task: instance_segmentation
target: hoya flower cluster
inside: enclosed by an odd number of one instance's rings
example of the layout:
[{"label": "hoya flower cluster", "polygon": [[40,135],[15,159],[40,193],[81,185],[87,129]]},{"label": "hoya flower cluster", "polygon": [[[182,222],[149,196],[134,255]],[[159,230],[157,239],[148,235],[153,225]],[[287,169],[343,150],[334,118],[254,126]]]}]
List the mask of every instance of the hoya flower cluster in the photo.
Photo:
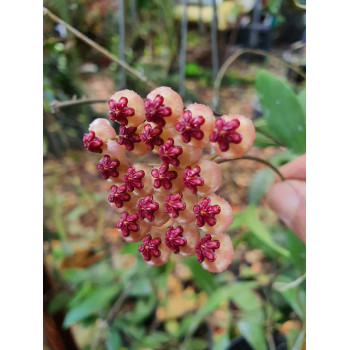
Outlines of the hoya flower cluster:
[{"label": "hoya flower cluster", "polygon": [[[181,97],[169,87],[160,87],[150,92],[145,101],[136,93],[130,90],[117,91],[109,100],[109,120],[119,123],[119,136],[107,119],[96,119],[90,124],[89,131],[83,138],[84,147],[91,152],[102,154],[102,159],[97,163],[97,168],[103,178],[111,182],[108,200],[118,215],[116,226],[122,237],[128,242],[141,242],[137,249],[147,264],[154,266],[158,266],[166,263],[171,253],[187,256],[195,255],[204,268],[212,272],[222,272],[232,262],[234,253],[231,240],[225,231],[233,222],[232,208],[226,200],[214,193],[220,187],[222,178],[220,166],[216,162],[203,158],[202,149],[207,146],[212,148],[218,157],[231,159],[243,156],[252,146],[255,136],[254,124],[246,117],[239,115],[225,115],[219,118],[215,118],[210,108],[201,104],[190,104],[185,109]],[[132,156],[142,156],[149,152],[153,152],[159,156],[159,164],[131,163]]]}]

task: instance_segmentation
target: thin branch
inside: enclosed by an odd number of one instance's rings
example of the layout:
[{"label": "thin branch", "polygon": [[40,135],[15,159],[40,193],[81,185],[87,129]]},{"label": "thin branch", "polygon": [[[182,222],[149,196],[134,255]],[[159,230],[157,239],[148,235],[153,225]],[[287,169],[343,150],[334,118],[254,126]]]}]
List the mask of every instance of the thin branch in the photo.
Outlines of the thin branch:
[{"label": "thin branch", "polygon": [[104,330],[105,329],[110,325],[116,316],[124,302],[127,298],[131,289],[136,281],[135,279],[134,281],[129,284],[129,286],[124,289],[120,296],[111,308],[108,313],[105,319],[100,321],[100,324],[96,334],[91,344],[90,350],[96,350],[101,340],[101,337]]},{"label": "thin branch", "polygon": [[263,164],[269,167],[279,176],[282,181],[285,181],[285,179],[281,172],[273,165],[269,162],[263,159],[257,157],[251,156],[242,156],[242,157],[234,159],[220,159],[215,162],[219,164],[230,161],[242,160],[243,159],[255,161]]},{"label": "thin branch", "polygon": [[296,7],[297,6],[299,8],[306,10],[306,5],[299,3],[298,0],[293,0],[293,1]]},{"label": "thin branch", "polygon": [[[117,0],[118,12],[118,36],[119,34],[118,41],[118,50],[120,59],[124,61],[125,59],[125,40],[124,9],[124,0]],[[121,89],[125,88],[126,82],[125,69],[122,67],[120,67],[119,73],[120,71],[119,89]]]},{"label": "thin branch", "polygon": [[88,104],[101,103],[106,103],[109,101],[106,99],[88,99],[82,98],[84,99],[75,99],[64,101],[59,101],[55,100],[50,103],[51,112],[54,113],[58,113],[61,108],[63,108],[73,106]]},{"label": "thin branch", "polygon": [[203,0],[199,0],[199,9],[198,24],[198,28],[199,34],[203,34],[204,32],[203,17],[202,19],[203,13]]},{"label": "thin branch", "polygon": [[305,73],[295,66],[284,61],[284,60],[277,57],[262,50],[256,49],[250,49],[242,49],[238,50],[227,59],[221,67],[215,81],[214,86],[212,105],[213,109],[217,109],[219,102],[219,93],[222,80],[227,70],[236,59],[240,56],[246,53],[249,53],[258,55],[268,57],[277,61],[294,71],[306,79]]},{"label": "thin branch", "polygon": [[179,93],[181,97],[184,97],[185,93],[185,83],[186,73],[185,69],[186,63],[186,54],[187,32],[187,27],[188,23],[187,16],[187,8],[188,0],[183,0],[183,11],[181,25],[181,32],[179,65]]},{"label": "thin branch", "polygon": [[157,86],[153,82],[149,81],[144,75],[137,71],[115,55],[111,53],[107,50],[86,36],[75,28],[58,17],[45,7],[44,6],[43,11],[44,15],[48,16],[51,20],[64,26],[68,30],[75,36],[82,41],[94,49],[118,64],[127,70],[128,72],[136,77],[151,88],[155,88]]},{"label": "thin branch", "polygon": [[285,145],[284,145],[278,140],[272,136],[267,132],[258,127],[255,127],[256,132],[258,132],[268,138],[275,142],[278,146],[285,147]]},{"label": "thin branch", "polygon": [[211,47],[212,67],[212,74],[213,80],[215,80],[217,76],[218,72],[219,61],[218,57],[218,53],[217,32],[217,25],[218,27],[217,18],[217,11],[216,0],[212,0],[213,17],[211,23],[211,30],[210,34],[211,42]]}]

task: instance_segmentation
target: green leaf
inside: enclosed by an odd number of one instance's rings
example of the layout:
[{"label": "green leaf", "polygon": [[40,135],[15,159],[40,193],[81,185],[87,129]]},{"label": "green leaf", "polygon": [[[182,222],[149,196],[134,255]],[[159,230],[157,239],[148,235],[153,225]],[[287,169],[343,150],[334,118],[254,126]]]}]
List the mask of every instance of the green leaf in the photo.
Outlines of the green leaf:
[{"label": "green leaf", "polygon": [[250,185],[248,189],[248,200],[250,203],[257,204],[261,198],[266,192],[268,188],[272,183],[274,179],[274,172],[270,169],[263,169],[259,171],[252,177],[252,179]]},{"label": "green leaf", "polygon": [[153,349],[154,349],[162,344],[169,342],[172,338],[173,337],[164,332],[158,331],[154,331],[150,334],[145,336],[142,340],[141,345],[144,347],[150,347]]},{"label": "green leaf", "polygon": [[267,246],[283,256],[290,259],[290,252],[276,243],[273,239],[269,231],[266,227],[260,220],[257,213],[257,209],[252,203],[243,211],[235,216],[234,223],[236,223],[230,227],[235,227],[239,224],[243,224],[247,226],[251,232],[257,238],[263,243]]},{"label": "green leaf", "polygon": [[114,329],[110,329],[109,333],[106,340],[106,344],[107,350],[119,350],[121,346],[121,339],[119,333]]},{"label": "green leaf", "polygon": [[213,274],[212,274],[206,270],[203,269],[201,265],[197,262],[196,257],[190,257],[183,260],[185,261],[185,262],[190,269],[191,269],[193,278],[198,286],[204,291],[208,293],[210,293],[214,291],[217,287],[216,281],[215,280]]},{"label": "green leaf", "polygon": [[279,167],[293,160],[298,157],[298,156],[290,151],[290,150],[287,149],[273,156],[269,159],[272,164],[277,167]]},{"label": "green leaf", "polygon": [[[187,340],[184,345],[184,348],[187,350],[203,350],[208,349],[208,341],[205,339],[200,338],[196,337],[197,338],[192,338]],[[223,349],[222,347],[221,349]]]},{"label": "green leaf", "polygon": [[64,309],[67,304],[69,300],[69,295],[67,292],[63,291],[62,292],[58,292],[50,301],[48,311],[52,314],[60,310],[64,310]]},{"label": "green leaf", "polygon": [[146,318],[150,316],[152,312],[154,312],[155,309],[157,305],[157,300],[153,293],[152,293],[148,299],[141,298],[137,300],[135,307],[133,311],[125,315],[125,318],[129,321],[127,322],[131,322],[135,324],[143,322]]},{"label": "green leaf", "polygon": [[294,350],[293,347],[296,343],[298,339],[300,332],[298,329],[291,327],[293,328],[288,329],[285,335],[287,339],[288,349],[292,349]]},{"label": "green leaf", "polygon": [[290,253],[290,257],[294,267],[302,273],[306,271],[306,247],[305,245],[291,230],[287,229],[286,232],[286,246]]},{"label": "green leaf", "polygon": [[302,89],[299,93],[298,96],[298,100],[303,109],[305,116],[306,114],[306,89]]},{"label": "green leaf", "polygon": [[243,336],[248,342],[254,350],[268,350],[264,335],[264,331],[262,323],[256,320],[251,317],[247,317],[244,315],[237,323],[238,328]]},{"label": "green leaf", "polygon": [[129,294],[130,296],[134,296],[138,297],[143,296],[147,296],[151,294],[152,292],[152,286],[150,280],[146,278],[139,278],[134,284]]},{"label": "green leaf", "polygon": [[256,281],[250,282],[246,282],[236,281],[231,285],[231,289],[230,298],[239,308],[245,311],[251,311],[249,312],[255,311],[258,316],[262,309],[262,305],[261,301],[253,290],[255,288],[259,286]]},{"label": "green leaf", "polygon": [[47,136],[46,138],[44,134],[43,139],[43,156],[46,156],[48,152],[48,141]]},{"label": "green leaf", "polygon": [[216,309],[220,304],[226,300],[228,300],[232,291],[232,285],[227,285],[229,286],[222,287],[211,293],[211,294],[204,304],[198,309],[187,329],[187,334],[193,334],[205,316]]},{"label": "green leaf", "polygon": [[138,242],[134,242],[126,244],[125,244],[122,249],[122,254],[135,254],[135,252],[137,252],[138,245],[141,244]]},{"label": "green leaf", "polygon": [[219,338],[215,340],[213,348],[213,350],[220,350],[228,348],[229,344],[230,344],[230,340],[228,335],[226,334],[224,334],[219,337]]},{"label": "green leaf", "polygon": [[89,273],[87,270],[83,269],[76,268],[72,268],[64,271],[64,279],[73,284],[78,284],[83,282],[89,280]]},{"label": "green leaf", "polygon": [[109,287],[105,287],[95,290],[93,294],[92,294],[80,304],[69,311],[66,316],[63,323],[64,327],[68,327],[72,323],[79,321],[90,315],[94,313],[98,310],[106,306],[114,296],[116,296],[119,287],[115,286],[111,286]]},{"label": "green leaf", "polygon": [[302,107],[290,85],[264,70],[260,70],[257,76],[256,83],[256,87],[260,102],[263,114],[263,118],[266,120],[269,131],[272,135],[289,148],[298,154],[303,154],[306,150],[306,129],[305,114]]},{"label": "green leaf", "polygon": [[281,0],[268,0],[267,3],[268,8],[271,13],[274,14],[278,14],[281,6]]},{"label": "green leaf", "polygon": [[284,275],[280,275],[276,280],[273,286],[274,289],[281,293],[281,294],[292,308],[302,321],[305,317],[306,307],[306,294],[304,289],[298,284],[292,288],[284,289],[281,288],[281,283],[286,285],[290,284],[294,282],[292,278]]},{"label": "green leaf", "polygon": [[241,311],[240,314],[240,318],[237,325],[242,334],[253,348],[257,350],[267,350],[264,336],[263,321],[263,315],[262,302],[253,289],[258,287],[258,283],[255,281],[235,281],[231,286],[230,299],[238,306]]}]

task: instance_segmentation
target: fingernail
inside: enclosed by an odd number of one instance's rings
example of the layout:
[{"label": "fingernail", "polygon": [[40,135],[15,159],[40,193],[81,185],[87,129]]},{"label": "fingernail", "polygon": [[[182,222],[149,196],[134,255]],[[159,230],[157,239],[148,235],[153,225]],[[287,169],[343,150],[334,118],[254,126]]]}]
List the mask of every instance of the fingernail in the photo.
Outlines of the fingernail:
[{"label": "fingernail", "polygon": [[300,198],[297,191],[293,187],[288,180],[284,182],[275,184],[271,188],[269,192],[267,197],[268,203],[271,209],[275,211],[281,220],[289,227],[292,223],[293,219],[297,212],[300,202]]}]

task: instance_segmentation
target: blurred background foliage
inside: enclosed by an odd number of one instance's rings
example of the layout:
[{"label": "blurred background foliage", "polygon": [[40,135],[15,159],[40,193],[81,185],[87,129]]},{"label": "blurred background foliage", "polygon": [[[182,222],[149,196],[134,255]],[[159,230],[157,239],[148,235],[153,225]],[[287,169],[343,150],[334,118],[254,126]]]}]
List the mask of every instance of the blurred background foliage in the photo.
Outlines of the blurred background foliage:
[{"label": "blurred background foliage", "polygon": [[[217,193],[230,201],[234,212],[234,222],[229,230],[236,252],[234,261],[224,273],[215,275],[203,270],[194,257],[184,258],[174,256],[164,267],[148,268],[136,252],[137,244],[124,244],[115,231],[114,213],[106,202],[109,185],[98,178],[95,166],[98,159],[82,150],[81,139],[90,122],[97,117],[107,117],[107,103],[73,104],[56,108],[58,102],[75,100],[80,98],[107,100],[115,90],[127,87],[146,97],[148,88],[134,76],[126,73],[126,81],[123,87],[123,71],[118,65],[78,39],[62,26],[44,17],[44,80],[43,93],[44,131],[44,349],[215,349],[295,350],[305,348],[305,246],[292,232],[284,227],[267,207],[264,194],[274,179],[274,172],[258,163],[243,160],[222,164],[223,184]],[[290,64],[305,73],[305,2],[284,0],[241,1],[217,1],[218,28],[214,28],[219,66],[240,48],[263,49],[267,56],[245,54],[236,59],[226,71],[220,87],[217,112],[245,114],[253,119],[257,129],[257,138],[250,154],[268,160],[275,166],[283,165],[306,151],[305,127],[306,99],[304,78],[284,64]],[[112,53],[120,57],[122,49],[125,61],[157,85],[168,85],[179,91],[181,68],[185,73],[184,103],[199,102],[212,105],[214,84],[212,42],[210,34],[214,10],[212,1],[187,1],[188,14],[185,65],[180,67],[181,25],[184,6],[181,1],[163,0],[123,0],[124,12],[125,41],[118,25],[121,0],[44,0],[44,6]],[[279,57],[283,63],[276,61],[272,57]],[[252,40],[257,29],[258,37]]]}]

